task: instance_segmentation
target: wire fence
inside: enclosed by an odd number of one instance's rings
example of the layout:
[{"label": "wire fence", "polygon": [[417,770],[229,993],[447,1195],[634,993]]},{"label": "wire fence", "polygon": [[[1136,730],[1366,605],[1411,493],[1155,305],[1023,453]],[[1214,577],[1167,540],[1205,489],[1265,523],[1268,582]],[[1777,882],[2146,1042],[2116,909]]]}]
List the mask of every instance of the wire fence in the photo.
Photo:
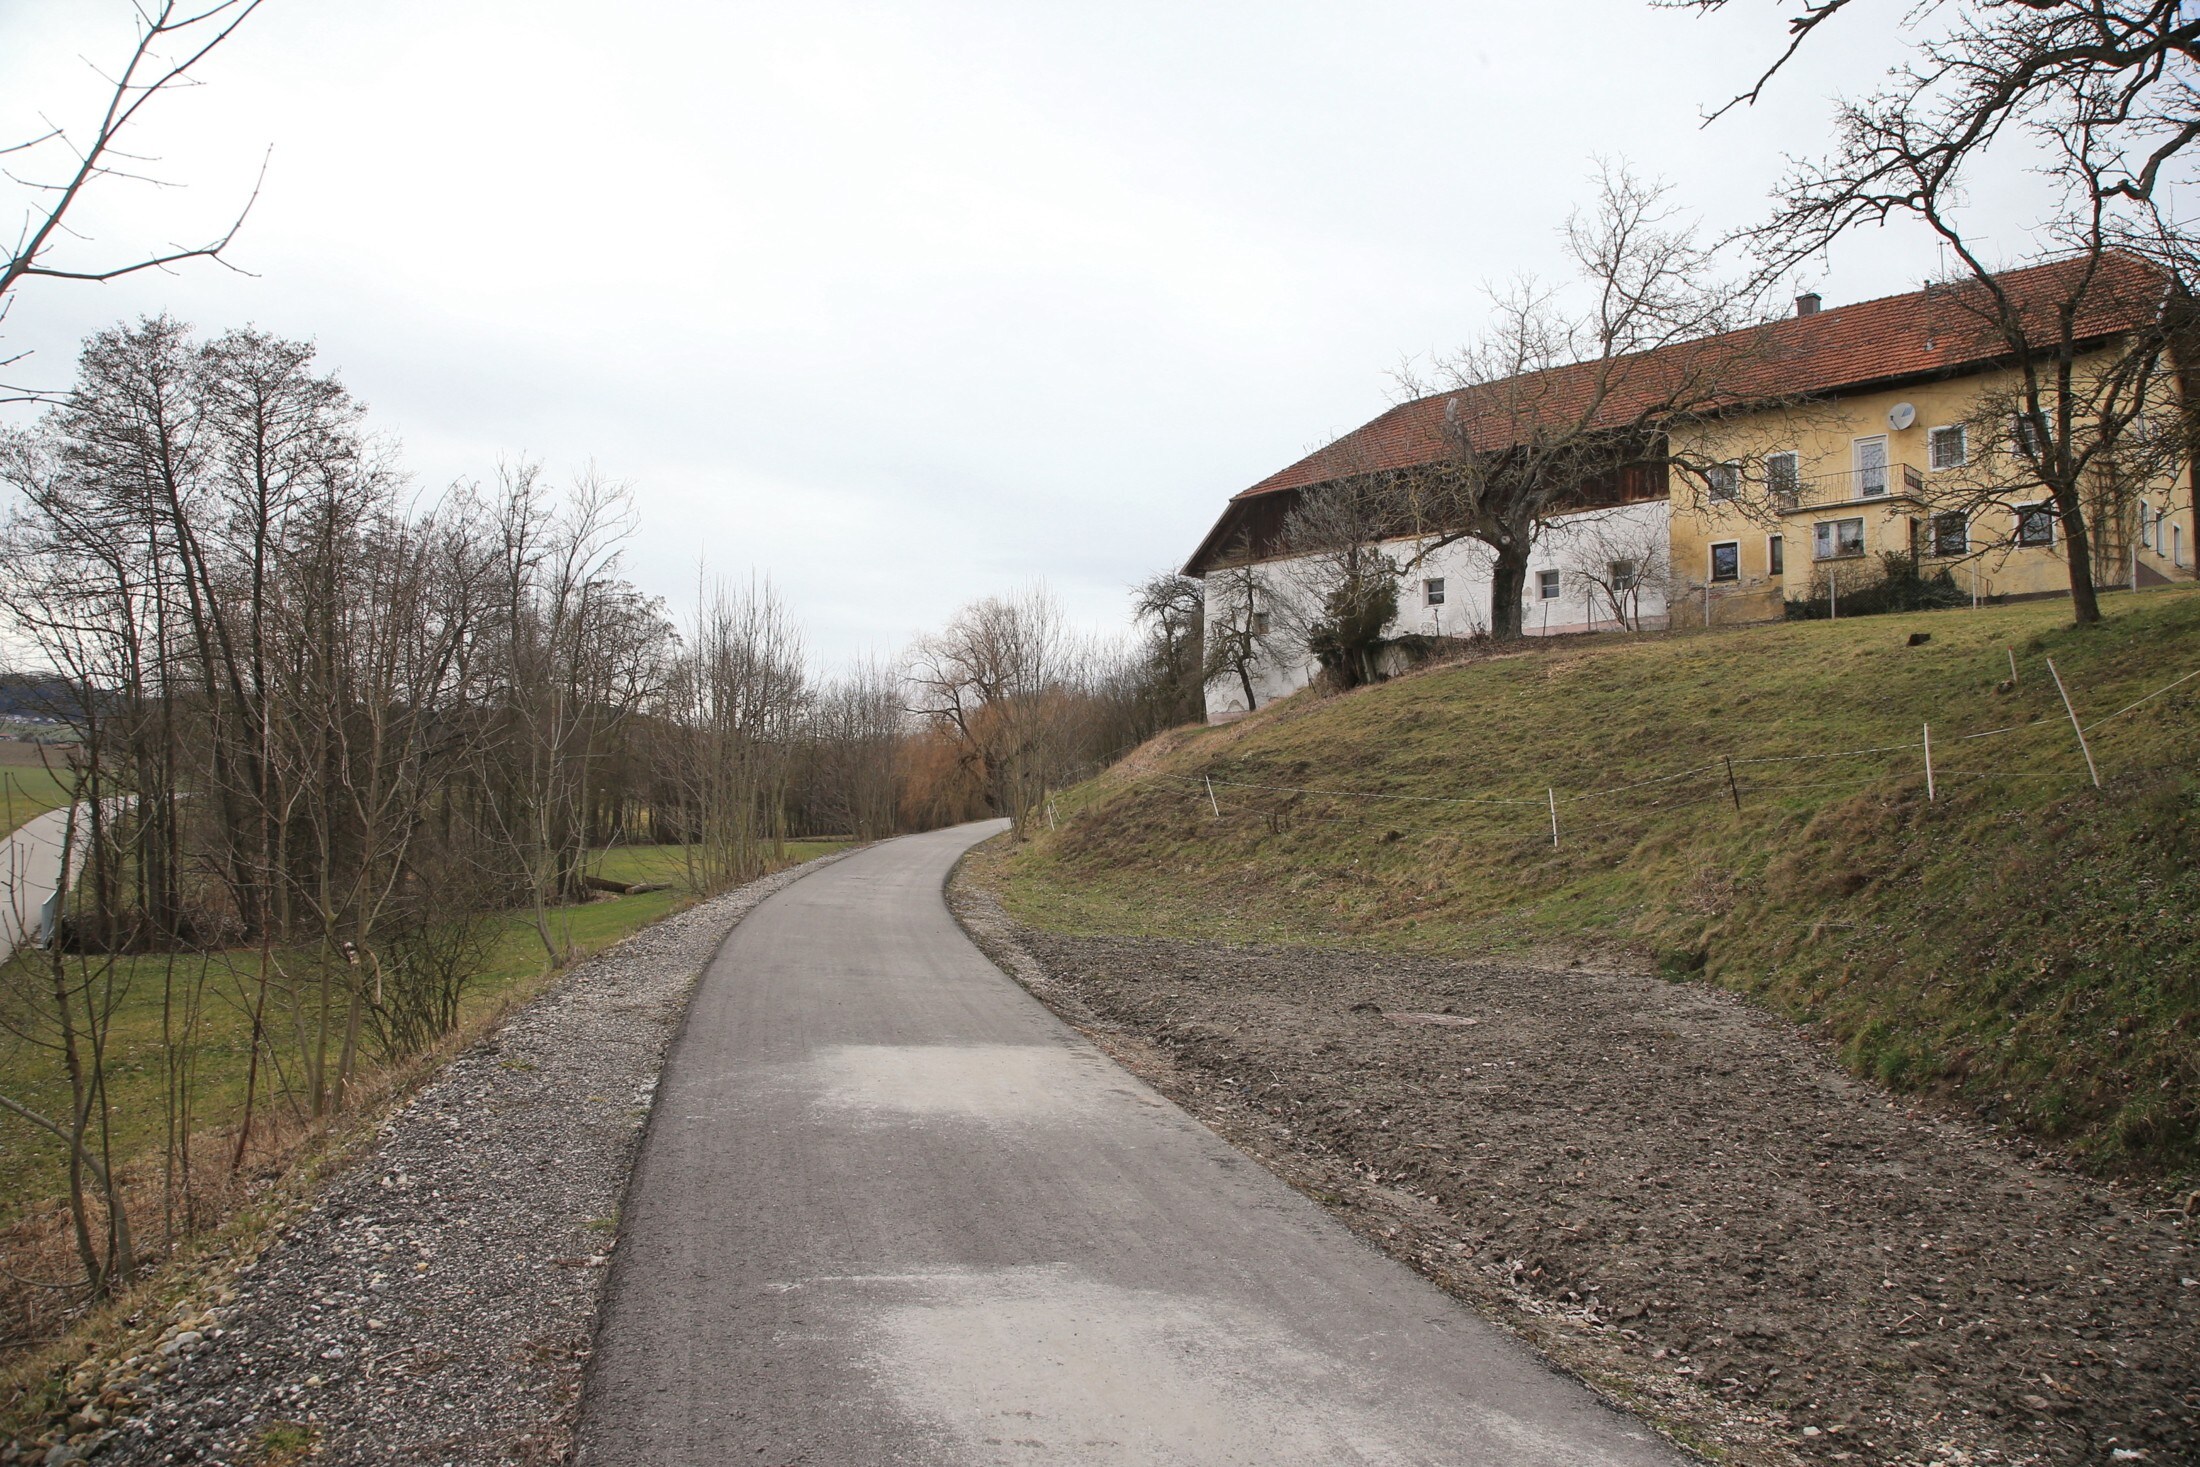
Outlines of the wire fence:
[{"label": "wire fence", "polygon": [[[1570,823],[1562,816],[1586,804],[1651,789],[1670,789],[1700,780],[1715,780],[1715,788],[1659,799],[1660,809],[1729,800],[1740,810],[1745,789],[1754,794],[1860,787],[1899,777],[1924,777],[1929,802],[1938,802],[1941,785],[1951,781],[2075,781],[2087,777],[2096,789],[2103,784],[2091,745],[2091,735],[2199,677],[2200,669],[2189,671],[2091,723],[2081,720],[2061,673],[2050,658],[2044,660],[2065,716],[2043,713],[2016,723],[1971,732],[1936,735],[1930,723],[1920,724],[1920,738],[1830,751],[1785,754],[1723,755],[1676,771],[1608,786],[1562,792],[1554,782],[1535,793],[1480,792],[1439,795],[1235,779],[1209,771],[1196,776],[1159,772],[1126,776],[1133,783],[1164,783],[1183,787],[1217,819],[1226,817],[1221,792],[1283,795],[1315,800],[1443,807],[1534,807],[1547,816],[1552,846],[1559,846]],[[1935,742],[1943,749],[2060,727],[2072,760],[2068,768],[1950,767],[1935,762]],[[1818,779],[1766,779],[1771,768],[1899,756],[1903,767],[1880,767],[1850,775]],[[1292,812],[1293,819],[1347,819],[1299,809]],[[1743,771],[1759,775],[1744,784]],[[2012,685],[2017,667],[2011,651]]]}]

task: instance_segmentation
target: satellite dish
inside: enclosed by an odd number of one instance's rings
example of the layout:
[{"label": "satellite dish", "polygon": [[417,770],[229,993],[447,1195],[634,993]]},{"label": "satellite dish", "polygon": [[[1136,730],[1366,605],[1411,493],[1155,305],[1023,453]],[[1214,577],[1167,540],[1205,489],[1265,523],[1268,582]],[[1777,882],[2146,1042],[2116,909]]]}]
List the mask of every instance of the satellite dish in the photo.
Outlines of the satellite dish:
[{"label": "satellite dish", "polygon": [[1909,429],[1916,420],[1916,409],[1910,402],[1903,402],[1897,404],[1888,411],[1887,418],[1892,429],[1899,431]]}]

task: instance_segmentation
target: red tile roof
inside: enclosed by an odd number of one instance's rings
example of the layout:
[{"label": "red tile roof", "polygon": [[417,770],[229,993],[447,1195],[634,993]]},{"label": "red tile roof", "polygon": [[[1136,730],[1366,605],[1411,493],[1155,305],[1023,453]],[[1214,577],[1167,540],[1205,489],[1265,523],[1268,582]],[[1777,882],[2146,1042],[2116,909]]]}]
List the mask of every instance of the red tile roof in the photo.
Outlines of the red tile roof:
[{"label": "red tile roof", "polygon": [[[1821,311],[1612,361],[1563,367],[1405,402],[1234,496],[1241,500],[1329,481],[1349,474],[1401,469],[1441,461],[1451,449],[1445,422],[1465,417],[1475,449],[1502,448],[1535,421],[1572,425],[1588,414],[1589,425],[1627,426],[1693,390],[1735,404],[1817,395],[1980,367],[2008,353],[2002,338],[1980,309],[1991,299],[1979,284],[1966,281]],[[2127,331],[2157,317],[2164,297],[2159,275],[2137,257],[2110,256],[2086,293],[2077,324],[2076,339],[2091,340]],[[2078,286],[2085,260],[2070,260],[2009,272],[1999,279],[2024,316],[2051,341],[2054,308]],[[1691,372],[1702,380],[1676,391]]]}]

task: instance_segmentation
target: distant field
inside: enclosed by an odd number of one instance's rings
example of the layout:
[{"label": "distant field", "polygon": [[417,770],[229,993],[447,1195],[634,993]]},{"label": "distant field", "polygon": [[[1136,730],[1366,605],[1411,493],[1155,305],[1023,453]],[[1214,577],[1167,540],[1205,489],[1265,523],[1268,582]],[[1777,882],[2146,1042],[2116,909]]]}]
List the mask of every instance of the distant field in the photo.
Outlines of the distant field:
[{"label": "distant field", "polygon": [[63,767],[60,752],[13,740],[0,740],[0,833],[11,831],[36,816],[67,802],[67,787],[43,766],[40,759],[41,752],[51,756],[56,770]]},{"label": "distant field", "polygon": [[[111,1032],[109,1082],[115,1155],[122,1160],[160,1153],[166,1117],[163,1024],[179,1024],[177,1001],[196,986],[203,991],[191,1085],[202,1131],[234,1126],[243,1101],[258,960],[256,950],[240,949],[209,954],[147,955],[116,960],[123,998]],[[508,916],[492,960],[465,991],[461,1023],[476,1021],[528,996],[545,981],[545,951],[530,917]],[[551,911],[552,935],[578,957],[600,950],[692,901],[692,894],[675,889],[606,899]],[[66,1183],[63,1149],[13,1117],[0,1116],[0,1224],[24,1207],[59,1194]],[[0,1092],[48,1115],[67,1112],[67,1088],[54,1055],[0,1024]],[[616,880],[679,879],[680,847],[647,847],[606,853],[600,868]],[[287,1013],[271,1012],[268,1030],[275,1068],[285,1075],[297,1074],[298,1048]],[[837,843],[789,843],[787,865],[840,849]]]},{"label": "distant field", "polygon": [[[1177,731],[1057,801],[1061,829],[1037,834],[1004,864],[1001,893],[1017,918],[1051,931],[1368,948],[1451,955],[1516,954],[1560,964],[1582,954],[1720,982],[1797,1019],[1823,1024],[1853,1068],[1894,1088],[1957,1092],[1989,1117],[2062,1144],[2102,1168],[2183,1171],[2200,1165],[2200,676],[2200,632],[2200,592],[2180,589],[2107,597],[2105,625],[2075,631],[2061,601],[1697,633],[1571,639],[1428,671],[1339,697],[1300,695],[1226,727]],[[2053,658],[2086,725],[2103,786],[2096,791],[2046,661]],[[1921,733],[1931,723],[1936,783],[1928,796]]]}]

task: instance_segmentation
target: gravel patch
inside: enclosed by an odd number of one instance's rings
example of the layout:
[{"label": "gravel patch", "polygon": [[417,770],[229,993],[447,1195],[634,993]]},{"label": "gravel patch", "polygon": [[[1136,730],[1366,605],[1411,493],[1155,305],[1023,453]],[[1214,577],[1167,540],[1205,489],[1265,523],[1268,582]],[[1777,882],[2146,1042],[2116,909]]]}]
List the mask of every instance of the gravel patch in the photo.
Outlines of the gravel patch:
[{"label": "gravel patch", "polygon": [[1142,1077],[1383,1248],[1520,1333],[1551,1359],[1719,1460],[1749,1464],[2200,1463],[2200,1202],[2077,1177],[1955,1118],[1852,1080],[1809,1035],[1723,991],[1623,972],[1559,971],[1339,951],[1057,935],[1017,926],[966,880],[954,892],[957,914],[1000,965]]},{"label": "gravel patch", "polygon": [[729,929],[759,902],[839,852],[715,898],[661,921],[578,966],[446,1069],[382,1126],[375,1145],[230,1284],[228,1301],[175,1318],[153,1348],[83,1391],[113,1404],[107,1423],[81,1416],[77,1447],[101,1463],[435,1463],[542,1463],[568,1460],[580,1382],[616,1229],[616,1215],[666,1052],[695,982]]}]

